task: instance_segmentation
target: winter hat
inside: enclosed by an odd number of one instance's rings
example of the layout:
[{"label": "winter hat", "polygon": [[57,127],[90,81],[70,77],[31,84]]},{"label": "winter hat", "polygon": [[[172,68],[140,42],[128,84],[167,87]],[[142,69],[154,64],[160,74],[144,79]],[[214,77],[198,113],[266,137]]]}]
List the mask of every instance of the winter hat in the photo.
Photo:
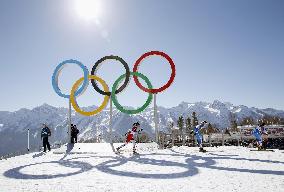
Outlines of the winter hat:
[{"label": "winter hat", "polygon": [[133,122],[133,126],[139,126],[141,124],[138,122],[134,123]]}]

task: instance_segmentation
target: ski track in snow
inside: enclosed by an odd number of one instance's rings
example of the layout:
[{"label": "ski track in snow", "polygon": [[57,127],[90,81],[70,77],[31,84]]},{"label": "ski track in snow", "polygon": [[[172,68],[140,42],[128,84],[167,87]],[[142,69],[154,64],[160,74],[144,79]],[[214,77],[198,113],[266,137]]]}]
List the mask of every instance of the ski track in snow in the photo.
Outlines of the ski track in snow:
[{"label": "ski track in snow", "polygon": [[[39,152],[15,157],[4,160],[0,160],[0,192],[35,192],[39,191],[46,192],[68,192],[76,191],[84,192],[99,191],[137,192],[171,191],[184,192],[214,191],[223,192],[235,191],[266,192],[284,192],[284,151],[267,152],[251,151],[247,148],[239,147],[231,147],[205,148],[210,152],[204,153],[199,153],[198,148],[176,147],[170,149],[158,150],[155,144],[138,144],[138,151],[141,155],[132,155],[131,150],[132,145],[128,145],[120,155],[112,154],[110,144],[75,144],[74,148],[70,149],[62,147],[62,149],[54,150],[45,154]],[[115,148],[119,145],[115,143]]]}]

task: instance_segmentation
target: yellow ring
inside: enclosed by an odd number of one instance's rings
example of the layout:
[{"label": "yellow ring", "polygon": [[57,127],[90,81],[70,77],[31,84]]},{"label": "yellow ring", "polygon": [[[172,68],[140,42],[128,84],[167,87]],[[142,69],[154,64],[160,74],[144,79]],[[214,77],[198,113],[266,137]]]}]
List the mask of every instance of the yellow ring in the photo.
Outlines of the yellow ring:
[{"label": "yellow ring", "polygon": [[[107,105],[109,100],[109,96],[105,95],[104,99],[102,103],[98,108],[93,111],[88,112],[86,111],[81,110],[76,101],[75,93],[79,86],[80,86],[84,79],[84,77],[83,77],[76,81],[72,88],[70,96],[71,103],[75,111],[85,116],[91,116],[101,112],[106,106]],[[88,75],[88,80],[96,80],[103,86],[103,90],[106,92],[109,92],[109,89],[107,85],[104,80],[94,75]]]}]

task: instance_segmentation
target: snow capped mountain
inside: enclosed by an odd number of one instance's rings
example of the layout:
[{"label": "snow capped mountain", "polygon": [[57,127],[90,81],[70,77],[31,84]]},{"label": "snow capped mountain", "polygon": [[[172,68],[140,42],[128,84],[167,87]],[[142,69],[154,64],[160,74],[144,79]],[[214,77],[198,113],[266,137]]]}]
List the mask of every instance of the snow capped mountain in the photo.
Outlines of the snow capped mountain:
[{"label": "snow capped mountain", "polygon": [[[26,149],[27,141],[27,129],[30,129],[31,139],[31,146],[34,148],[41,146],[40,133],[42,123],[46,123],[51,129],[52,134],[51,143],[59,142],[64,143],[67,139],[67,131],[68,123],[67,118],[68,109],[54,107],[47,104],[44,104],[31,110],[27,109],[21,109],[14,112],[0,111],[0,137],[1,135],[0,145],[5,147],[0,147],[0,155]],[[170,108],[158,107],[159,127],[161,131],[166,131],[170,122],[177,122],[178,117],[182,115],[186,118],[187,116],[191,116],[192,112],[196,112],[199,121],[206,120],[220,128],[225,128],[230,126],[232,115],[240,123],[244,118],[249,117],[255,120],[263,118],[265,116],[275,116],[280,118],[284,118],[284,111],[272,109],[263,109],[251,108],[242,105],[236,106],[228,102],[224,103],[216,100],[213,103],[201,102],[192,103],[182,102],[178,106]],[[109,127],[109,109],[105,109],[98,115],[90,117],[86,117],[72,111],[72,123],[76,124],[80,131],[79,138],[86,140],[94,139],[99,135],[104,141],[109,139],[108,129]],[[154,121],[153,108],[149,108],[139,114],[133,115],[124,114],[114,108],[113,113],[113,137],[116,139],[121,138],[124,134],[131,126],[135,122],[139,121],[145,132],[149,134],[153,139],[154,133]],[[96,105],[84,108],[86,110],[94,109]]]}]

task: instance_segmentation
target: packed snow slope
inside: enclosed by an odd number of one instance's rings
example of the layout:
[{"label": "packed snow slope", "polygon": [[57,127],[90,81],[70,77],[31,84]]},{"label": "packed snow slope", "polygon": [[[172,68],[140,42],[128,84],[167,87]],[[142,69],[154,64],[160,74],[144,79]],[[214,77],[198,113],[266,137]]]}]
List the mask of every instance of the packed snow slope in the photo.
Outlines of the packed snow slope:
[{"label": "packed snow slope", "polygon": [[[131,155],[131,144],[119,155],[113,154],[110,144],[77,144],[73,147],[68,145],[45,154],[40,152],[19,156],[4,160],[0,160],[0,192],[35,192],[39,191],[46,192],[78,192],[98,192],[107,191],[130,192],[128,191],[151,192],[157,191],[200,192],[214,191],[221,192],[235,191],[264,192],[284,192],[284,152],[276,149],[275,152],[250,151],[250,149],[241,147],[230,147],[206,148],[210,152],[204,153],[198,152],[198,148],[180,147],[175,147],[171,149],[158,150],[156,145],[152,143],[144,144],[138,144],[138,151],[141,155]],[[119,144],[114,145],[116,148]]]}]

